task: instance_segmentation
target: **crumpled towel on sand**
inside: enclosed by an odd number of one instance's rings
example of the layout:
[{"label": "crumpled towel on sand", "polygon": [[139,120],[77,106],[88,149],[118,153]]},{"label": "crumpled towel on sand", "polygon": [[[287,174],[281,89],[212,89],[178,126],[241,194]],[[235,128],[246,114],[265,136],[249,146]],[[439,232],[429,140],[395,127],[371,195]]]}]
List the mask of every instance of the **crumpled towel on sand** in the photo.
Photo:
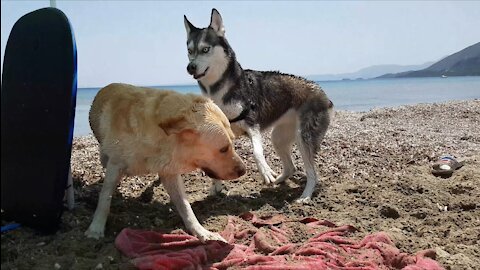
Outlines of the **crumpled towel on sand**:
[{"label": "crumpled towel on sand", "polygon": [[[439,270],[443,269],[438,263],[430,258],[435,256],[435,252],[431,250],[421,251],[414,255],[402,253],[396,248],[387,234],[382,232],[368,235],[361,241],[355,240],[347,237],[350,232],[357,231],[353,226],[338,226],[328,221],[323,221],[312,218],[306,218],[302,220],[288,221],[285,216],[279,215],[260,218],[249,212],[237,217],[229,217],[227,226],[220,234],[227,240],[229,244],[213,241],[203,244],[196,238],[181,231],[175,234],[163,234],[159,232],[123,229],[117,237],[115,243],[116,247],[125,255],[132,258],[131,262],[139,269],[165,270],[176,269],[226,269],[230,267],[237,269],[262,270],[301,270],[305,269],[320,270],[328,269],[357,270],[390,269],[417,270]],[[299,229],[311,236],[309,239],[299,239]]]}]

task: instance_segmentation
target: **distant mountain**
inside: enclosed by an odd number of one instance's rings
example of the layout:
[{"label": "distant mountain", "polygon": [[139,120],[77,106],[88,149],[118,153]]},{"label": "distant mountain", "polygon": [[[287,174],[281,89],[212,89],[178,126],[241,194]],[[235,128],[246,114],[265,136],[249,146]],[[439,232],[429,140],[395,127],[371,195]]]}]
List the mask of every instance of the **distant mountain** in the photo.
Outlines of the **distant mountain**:
[{"label": "distant mountain", "polygon": [[306,77],[309,79],[315,81],[319,81],[338,80],[347,79],[351,80],[360,79],[368,79],[377,77],[387,73],[397,73],[407,71],[416,70],[420,70],[425,68],[433,64],[435,62],[430,62],[419,65],[376,65],[364,68],[352,73],[332,74],[310,75]]},{"label": "distant mountain", "polygon": [[424,69],[418,70],[413,70],[404,72],[396,73],[391,72],[378,77],[379,78],[394,78],[417,77],[429,77],[452,76],[480,76],[480,42],[479,42],[451,55],[448,56]]}]

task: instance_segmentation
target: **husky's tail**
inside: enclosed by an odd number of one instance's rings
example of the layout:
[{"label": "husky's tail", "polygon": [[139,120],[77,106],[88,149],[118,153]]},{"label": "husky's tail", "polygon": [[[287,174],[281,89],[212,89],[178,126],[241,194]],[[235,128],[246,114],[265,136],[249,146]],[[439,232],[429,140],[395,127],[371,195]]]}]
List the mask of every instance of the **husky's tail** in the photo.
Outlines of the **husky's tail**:
[{"label": "husky's tail", "polygon": [[299,110],[300,116],[300,124],[299,128],[301,141],[309,157],[314,158],[319,149],[320,143],[323,139],[332,120],[333,114],[333,104],[329,99],[328,101],[322,96],[315,96],[304,103]]},{"label": "husky's tail", "polygon": [[332,101],[330,99],[329,101],[329,105],[327,110],[329,115],[330,121],[330,125],[333,122],[335,115],[334,105]]}]

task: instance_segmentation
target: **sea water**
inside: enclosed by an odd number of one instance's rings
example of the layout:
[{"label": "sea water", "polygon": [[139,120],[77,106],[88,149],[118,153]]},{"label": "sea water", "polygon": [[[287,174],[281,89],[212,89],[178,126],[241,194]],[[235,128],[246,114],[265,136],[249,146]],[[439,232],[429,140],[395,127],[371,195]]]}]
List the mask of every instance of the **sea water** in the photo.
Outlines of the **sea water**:
[{"label": "sea water", "polygon": [[[327,94],[334,104],[336,110],[363,111],[367,111],[375,108],[386,107],[391,107],[411,104],[441,102],[455,100],[465,100],[480,99],[480,76],[474,77],[423,78],[380,79],[360,80],[325,81],[317,82]],[[92,102],[96,94],[100,88],[79,88],[77,92],[77,100],[74,130],[74,136],[81,136],[92,133],[88,122],[88,114]],[[201,94],[200,88],[196,85],[175,85],[173,86],[151,86],[154,88],[172,90],[183,93],[190,93]]]}]

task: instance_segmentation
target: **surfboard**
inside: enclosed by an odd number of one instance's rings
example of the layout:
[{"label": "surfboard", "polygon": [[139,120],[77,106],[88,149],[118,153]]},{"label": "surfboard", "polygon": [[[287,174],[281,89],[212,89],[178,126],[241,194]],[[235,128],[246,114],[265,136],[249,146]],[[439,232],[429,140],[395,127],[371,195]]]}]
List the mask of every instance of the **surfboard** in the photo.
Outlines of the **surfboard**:
[{"label": "surfboard", "polygon": [[63,12],[55,8],[43,8],[24,15],[14,25],[8,39],[4,56],[1,95],[1,198],[2,220],[13,221],[46,232],[55,232],[58,228],[64,207],[63,202],[69,174],[76,100],[77,82],[77,55],[74,35],[69,20]]}]

